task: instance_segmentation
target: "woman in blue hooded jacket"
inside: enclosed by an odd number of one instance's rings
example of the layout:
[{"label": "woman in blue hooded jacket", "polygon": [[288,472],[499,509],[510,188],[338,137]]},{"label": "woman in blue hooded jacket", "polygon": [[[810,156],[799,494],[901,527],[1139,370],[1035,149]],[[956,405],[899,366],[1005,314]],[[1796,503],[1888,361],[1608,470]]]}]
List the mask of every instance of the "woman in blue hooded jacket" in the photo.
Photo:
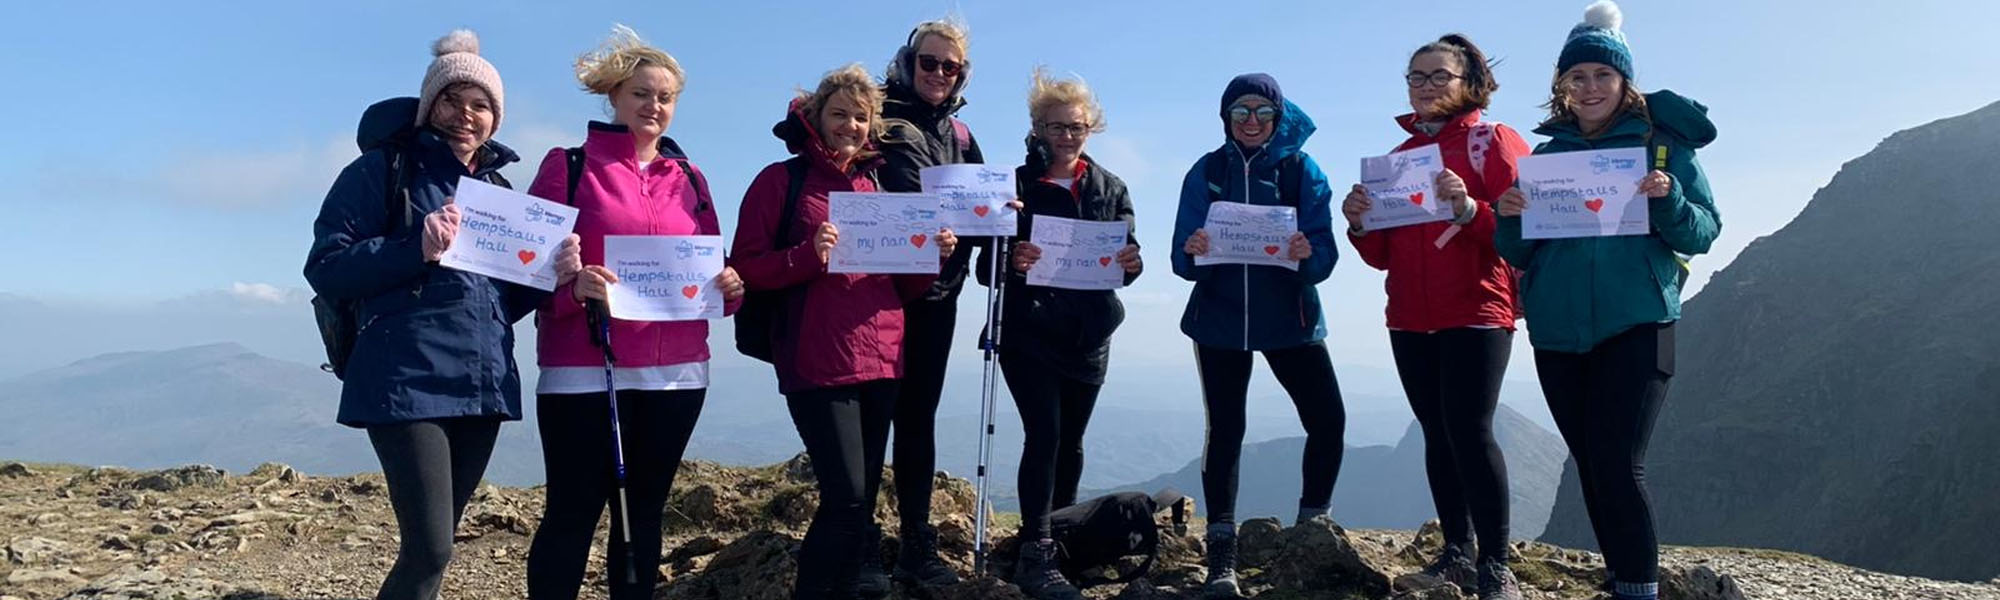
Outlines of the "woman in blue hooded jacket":
[{"label": "woman in blue hooded jacket", "polygon": [[[438,265],[439,258],[455,237],[460,217],[450,200],[461,177],[507,186],[497,169],[519,159],[515,152],[491,139],[501,120],[504,96],[498,72],[478,54],[478,39],[462,29],[438,40],[419,98],[383,102],[364,115],[359,137],[366,152],[343,169],[328,193],[317,218],[303,275],[322,300],[359,303],[360,329],[344,371],[338,423],[366,430],[380,462],[400,532],[400,550],[376,597],[391,600],[436,598],[450,556],[456,524],[485,471],[501,422],[521,419],[520,384],[513,352],[513,324],[539,307],[549,293]],[[568,237],[554,259],[559,277],[567,280],[581,267],[575,235]]]},{"label": "woman in blue hooded jacket", "polygon": [[[1245,429],[1245,406],[1253,352],[1261,352],[1294,403],[1307,433],[1298,519],[1304,521],[1327,512],[1342,456],[1345,414],[1335,374],[1322,339],[1327,335],[1315,285],[1327,279],[1338,258],[1332,226],[1331,189],[1324,173],[1301,148],[1317,126],[1298,106],[1284,99],[1278,83],[1267,74],[1240,75],[1228,83],[1220,103],[1227,141],[1193,165],[1184,181],[1174,231],[1172,265],[1176,275],[1195,283],[1180,329],[1193,340],[1209,427],[1201,478],[1208,510],[1209,594],[1224,597],[1238,593],[1235,572],[1235,502],[1239,456]],[[1195,265],[1195,257],[1208,253],[1209,239],[1204,227],[1210,203],[1219,201],[1295,207],[1298,230],[1282,249],[1298,268],[1235,264]]]}]

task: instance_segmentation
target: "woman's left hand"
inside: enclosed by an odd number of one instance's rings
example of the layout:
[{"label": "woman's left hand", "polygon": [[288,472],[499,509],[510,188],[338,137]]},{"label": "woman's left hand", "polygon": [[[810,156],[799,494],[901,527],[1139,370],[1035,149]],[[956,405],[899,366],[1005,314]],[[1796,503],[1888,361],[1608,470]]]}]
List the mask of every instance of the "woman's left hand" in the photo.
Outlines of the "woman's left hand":
[{"label": "woman's left hand", "polygon": [[1125,272],[1129,274],[1139,272],[1143,265],[1138,246],[1132,244],[1128,244],[1117,253],[1117,260]]},{"label": "woman's left hand", "polygon": [[939,232],[935,237],[937,247],[941,259],[948,259],[955,249],[958,240],[954,233],[948,228],[941,228]]},{"label": "woman's left hand", "polygon": [[744,287],[741,279],[732,267],[725,267],[715,279],[715,285],[722,291],[725,301],[734,301],[741,298],[744,294]]},{"label": "woman's left hand", "polygon": [[1663,198],[1670,194],[1672,186],[1672,180],[1670,175],[1660,170],[1653,170],[1640,180],[1638,189],[1649,198]]},{"label": "woman's left hand", "polygon": [[1465,183],[1462,178],[1449,169],[1444,169],[1439,172],[1434,181],[1435,190],[1440,201],[1452,208],[1454,217],[1465,214],[1469,208],[1470,197]]},{"label": "woman's left hand", "polygon": [[1290,260],[1301,261],[1310,258],[1312,254],[1312,248],[1308,239],[1302,233],[1294,232],[1288,240],[1288,256]]},{"label": "woman's left hand", "polygon": [[579,235],[572,233],[561,242],[553,259],[553,263],[557,274],[558,285],[567,284],[574,280],[576,274],[582,270],[582,264],[580,254],[580,239]]}]

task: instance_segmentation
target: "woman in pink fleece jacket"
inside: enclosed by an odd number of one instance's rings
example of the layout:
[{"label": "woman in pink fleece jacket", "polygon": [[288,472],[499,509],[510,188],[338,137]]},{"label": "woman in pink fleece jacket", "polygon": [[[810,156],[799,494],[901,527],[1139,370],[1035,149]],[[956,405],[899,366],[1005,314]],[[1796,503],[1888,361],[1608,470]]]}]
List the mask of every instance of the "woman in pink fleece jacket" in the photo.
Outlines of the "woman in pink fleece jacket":
[{"label": "woman in pink fleece jacket", "polygon": [[[538,314],[539,380],[536,403],[547,481],[547,504],[527,558],[529,595],[533,599],[574,599],[578,593],[595,527],[608,502],[615,501],[608,399],[601,351],[593,345],[583,301],[604,299],[617,278],[604,264],[605,235],[716,235],[720,228],[705,182],[666,132],[685,80],[677,61],[620,26],[602,49],[577,61],[577,75],[586,90],[606,96],[614,114],[612,123],[589,122],[581,172],[571,198],[568,156],[562,147],[549,151],[528,193],[557,202],[573,202],[580,211],[576,225],[586,266],[573,283],[561,287]],[[708,383],[707,321],[639,322],[612,319],[610,336],[618,363],[614,373],[628,482],[633,582],[624,581],[626,550],[620,536],[612,536],[608,569],[612,599],[651,598],[661,555],[661,515],[675,472],[699,416]],[[740,302],[743,286],[733,270],[725,269],[715,282],[727,300],[726,312],[733,313]]]}]

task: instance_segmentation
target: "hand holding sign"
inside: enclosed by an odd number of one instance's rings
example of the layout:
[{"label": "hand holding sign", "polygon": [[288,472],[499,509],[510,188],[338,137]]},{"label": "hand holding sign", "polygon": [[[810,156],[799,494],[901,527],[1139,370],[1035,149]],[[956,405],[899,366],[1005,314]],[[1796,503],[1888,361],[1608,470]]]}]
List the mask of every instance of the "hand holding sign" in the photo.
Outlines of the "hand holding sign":
[{"label": "hand holding sign", "polygon": [[828,273],[900,274],[934,274],[938,272],[942,257],[955,247],[956,237],[940,226],[938,204],[935,197],[922,194],[870,193],[834,192],[829,199],[829,221],[836,226],[835,240],[828,252]]},{"label": "hand holding sign", "polygon": [[1136,269],[1136,247],[1128,260],[1125,256],[1130,227],[1125,221],[1094,221],[1042,216],[1032,220],[1030,242],[1037,249],[1036,256],[1026,273],[1028,284],[1078,290],[1112,290],[1123,286],[1125,269],[1128,263]]},{"label": "hand holding sign", "polygon": [[616,273],[617,284],[610,287],[610,308],[612,316],[621,319],[641,321],[678,321],[723,318],[725,293],[715,284],[723,272],[723,247],[720,235],[660,236],[630,236],[614,235],[604,237],[605,264]]},{"label": "hand holding sign", "polygon": [[1288,240],[1297,233],[1295,208],[1287,206],[1256,205],[1232,202],[1210,202],[1204,229],[1206,246],[1203,253],[1194,257],[1194,264],[1201,266],[1217,264],[1239,264],[1276,266],[1296,270],[1297,262],[1287,248]]},{"label": "hand holding sign", "polygon": [[[1549,239],[1648,234],[1651,229],[1647,202],[1640,201],[1650,191],[1666,192],[1660,188],[1660,178],[1646,173],[1644,148],[1618,148],[1535,155],[1519,158],[1520,188],[1527,202],[1522,211],[1522,235],[1524,239]],[[1649,182],[1652,190],[1641,189]]]},{"label": "hand holding sign", "polygon": [[922,193],[938,197],[941,209],[940,216],[945,226],[960,234],[974,236],[1012,236],[1018,233],[1018,202],[1014,202],[1016,191],[1013,171],[981,164],[957,164],[922,168],[920,172]]},{"label": "hand holding sign", "polygon": [[1646,178],[1642,179],[1639,186],[1640,192],[1650,198],[1663,198],[1671,193],[1672,180],[1668,173],[1657,170],[1649,172]]},{"label": "hand holding sign", "polygon": [[447,198],[445,206],[425,216],[424,229],[422,236],[424,262],[437,262],[455,238],[461,218],[452,198]]},{"label": "hand holding sign", "polygon": [[578,212],[576,208],[544,200],[463,176],[459,181],[454,202],[446,208],[459,214],[458,223],[447,248],[437,256],[442,266],[544,290],[554,290],[558,281],[558,274],[553,260],[559,246],[572,232]]},{"label": "hand holding sign", "polygon": [[1361,218],[1361,225],[1370,231],[1451,219],[1451,213],[1439,199],[1436,187],[1440,171],[1444,170],[1440,152],[1436,143],[1413,149],[1361,160],[1362,184],[1368,192],[1371,202]]}]

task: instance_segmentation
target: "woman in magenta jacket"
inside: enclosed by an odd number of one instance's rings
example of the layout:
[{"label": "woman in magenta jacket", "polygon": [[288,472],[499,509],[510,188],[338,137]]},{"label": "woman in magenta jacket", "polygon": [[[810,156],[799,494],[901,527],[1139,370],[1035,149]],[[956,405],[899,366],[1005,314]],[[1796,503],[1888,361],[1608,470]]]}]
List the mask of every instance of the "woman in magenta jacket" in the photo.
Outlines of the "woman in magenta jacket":
[{"label": "woman in magenta jacket", "polygon": [[[549,200],[575,204],[584,266],[573,283],[562,287],[538,313],[538,350],[541,373],[537,389],[538,422],[547,477],[547,504],[527,558],[529,595],[536,600],[576,598],[594,531],[615,487],[603,352],[593,344],[584,301],[605,299],[617,276],[603,265],[605,235],[717,235],[720,227],[704,179],[665,131],[671,123],[684,82],[682,69],[669,54],[644,44],[631,30],[619,27],[602,49],[577,61],[577,75],[586,90],[606,96],[613,122],[589,122],[578,180],[571,183],[567,150],[555,147],[545,156],[529,193]],[[610,594],[613,599],[651,599],[661,554],[661,516],[671,484],[702,407],[709,382],[707,321],[640,322],[610,319],[610,337],[617,362],[614,376],[628,481],[633,582],[611,577]],[[711,284],[721,289],[732,314],[742,295],[742,282],[727,267]],[[608,555],[608,573],[626,573],[624,536],[613,535]]]}]

